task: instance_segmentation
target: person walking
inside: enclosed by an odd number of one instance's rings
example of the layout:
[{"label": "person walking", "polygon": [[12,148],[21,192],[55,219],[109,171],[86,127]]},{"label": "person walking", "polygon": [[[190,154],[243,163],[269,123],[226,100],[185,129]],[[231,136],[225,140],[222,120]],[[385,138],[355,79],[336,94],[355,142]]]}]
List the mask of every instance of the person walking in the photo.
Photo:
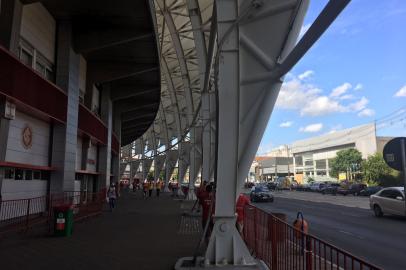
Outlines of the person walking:
[{"label": "person walking", "polygon": [[162,181],[158,179],[157,183],[156,184],[156,196],[159,197],[162,186]]},{"label": "person walking", "polygon": [[144,181],[143,186],[143,196],[145,200],[147,197],[148,186],[148,182],[146,181]]},{"label": "person walking", "polygon": [[110,211],[112,212],[115,207],[115,202],[117,197],[116,190],[114,185],[111,185],[108,190],[107,195],[109,201]]},{"label": "person walking", "polygon": [[151,180],[150,180],[148,188],[149,188],[149,197],[152,197],[152,193],[154,188],[154,182]]}]

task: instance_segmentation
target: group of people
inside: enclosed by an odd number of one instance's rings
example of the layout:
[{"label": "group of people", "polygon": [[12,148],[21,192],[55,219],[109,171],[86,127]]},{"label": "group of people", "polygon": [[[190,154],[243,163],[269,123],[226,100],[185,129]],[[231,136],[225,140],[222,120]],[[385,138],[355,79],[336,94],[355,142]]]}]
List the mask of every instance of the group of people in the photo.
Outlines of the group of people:
[{"label": "group of people", "polygon": [[[214,182],[208,183],[207,181],[203,181],[201,185],[198,189],[196,193],[197,199],[198,197],[198,202],[202,210],[202,225],[204,229],[208,221],[209,222],[208,227],[209,231],[211,231],[214,225],[213,221],[213,217],[215,213],[215,196],[214,192],[215,190],[215,186]],[[244,213],[245,206],[250,203],[250,199],[244,194],[240,194],[237,200],[236,207],[236,215],[237,219],[236,222],[236,226],[238,230],[241,234],[243,233]]]},{"label": "group of people", "polygon": [[144,181],[142,189],[143,189],[143,196],[146,200],[147,197],[152,197],[153,192],[155,189],[156,193],[156,197],[159,197],[161,191],[163,186],[163,181],[159,180],[155,181],[151,180],[147,181]]}]

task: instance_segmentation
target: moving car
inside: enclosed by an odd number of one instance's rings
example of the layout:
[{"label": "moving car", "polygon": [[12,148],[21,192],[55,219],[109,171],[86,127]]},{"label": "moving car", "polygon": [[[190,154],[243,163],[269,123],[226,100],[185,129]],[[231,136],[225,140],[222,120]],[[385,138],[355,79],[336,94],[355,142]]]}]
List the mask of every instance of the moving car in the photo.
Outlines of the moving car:
[{"label": "moving car", "polygon": [[359,195],[361,191],[367,187],[367,185],[365,184],[360,184],[356,183],[358,184],[353,184],[351,185],[347,188],[343,187],[339,187],[337,190],[337,194],[341,194],[345,196],[346,195],[352,194],[355,196]]},{"label": "moving car", "polygon": [[382,189],[382,187],[378,186],[371,186],[369,187],[368,187],[360,191],[359,195],[362,196],[368,196],[372,195],[376,193]]},{"label": "moving car", "polygon": [[376,217],[381,217],[385,214],[389,214],[402,216],[406,216],[405,211],[405,194],[404,187],[388,187],[390,188],[385,188],[381,190],[375,194],[370,196],[370,207],[373,211]]},{"label": "moving car", "polygon": [[253,186],[250,194],[250,198],[251,202],[273,202],[274,198],[269,189],[265,186],[261,185]]},{"label": "moving car", "polygon": [[329,184],[328,184],[321,188],[320,192],[324,195],[327,194],[331,194],[336,195],[337,193],[337,191],[340,186],[340,184],[338,183],[331,183]]}]

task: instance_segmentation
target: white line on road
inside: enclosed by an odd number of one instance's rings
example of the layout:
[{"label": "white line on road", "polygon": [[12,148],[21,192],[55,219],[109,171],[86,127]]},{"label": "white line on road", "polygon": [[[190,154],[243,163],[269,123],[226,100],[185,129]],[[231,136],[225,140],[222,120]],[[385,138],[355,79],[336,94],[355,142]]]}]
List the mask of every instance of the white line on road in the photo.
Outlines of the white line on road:
[{"label": "white line on road", "polygon": [[364,237],[357,235],[347,231],[339,230],[340,233],[341,231],[341,233],[349,235],[359,239],[366,239]]}]

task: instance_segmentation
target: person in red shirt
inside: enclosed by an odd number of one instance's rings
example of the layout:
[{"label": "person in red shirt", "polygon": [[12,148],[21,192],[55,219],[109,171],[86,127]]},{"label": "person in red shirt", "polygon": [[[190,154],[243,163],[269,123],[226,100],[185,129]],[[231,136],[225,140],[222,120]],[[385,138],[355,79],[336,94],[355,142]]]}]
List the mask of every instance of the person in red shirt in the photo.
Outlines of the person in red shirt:
[{"label": "person in red shirt", "polygon": [[240,194],[237,201],[236,206],[237,219],[237,223],[236,223],[238,231],[242,234],[243,230],[244,214],[244,209],[246,205],[250,203],[250,202],[249,198],[245,195],[244,194]]}]

